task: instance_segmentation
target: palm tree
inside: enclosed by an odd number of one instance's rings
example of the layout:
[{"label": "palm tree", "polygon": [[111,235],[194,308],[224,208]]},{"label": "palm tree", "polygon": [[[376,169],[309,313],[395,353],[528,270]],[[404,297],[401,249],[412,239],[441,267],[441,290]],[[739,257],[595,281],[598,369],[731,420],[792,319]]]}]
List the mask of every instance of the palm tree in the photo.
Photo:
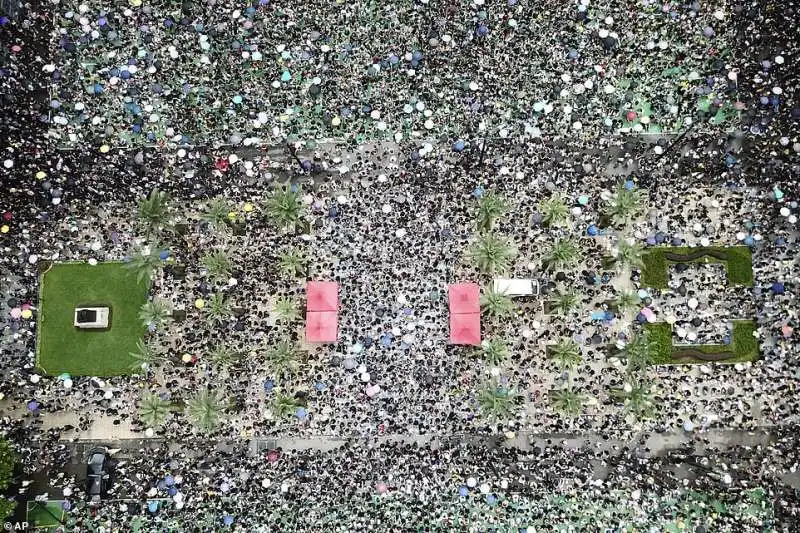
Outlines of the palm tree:
[{"label": "palm tree", "polygon": [[548,226],[556,226],[565,225],[568,220],[569,214],[569,210],[566,204],[560,194],[555,193],[548,199],[542,201],[539,205],[539,210],[542,216],[542,222]]},{"label": "palm tree", "polygon": [[205,307],[208,320],[213,323],[222,322],[230,317],[232,313],[232,306],[224,293],[219,292],[212,295]]},{"label": "palm tree", "polygon": [[575,292],[561,291],[557,291],[555,294],[555,298],[552,302],[552,308],[560,314],[565,315],[569,314],[580,305],[580,298]]},{"label": "palm tree", "polygon": [[163,252],[166,252],[157,241],[148,246],[139,246],[134,248],[126,258],[124,267],[133,271],[136,275],[138,284],[146,280],[147,282],[151,281],[156,271],[162,267],[163,261],[161,258]]},{"label": "palm tree", "polygon": [[189,418],[201,432],[211,432],[219,426],[222,413],[226,409],[226,404],[219,393],[210,391],[208,388],[204,388],[187,402],[186,411]]},{"label": "palm tree", "polygon": [[216,280],[223,280],[230,277],[232,270],[232,263],[229,256],[225,250],[218,249],[206,254],[201,258],[201,265],[206,271],[209,277]]},{"label": "palm tree", "polygon": [[172,310],[168,301],[157,298],[153,298],[141,306],[139,313],[139,318],[146,326],[150,326],[157,329],[163,326],[171,317]]},{"label": "palm tree", "polygon": [[209,358],[215,363],[225,366],[234,364],[242,358],[243,354],[242,352],[237,352],[222,344],[217,344],[209,353]]},{"label": "palm tree", "polygon": [[577,416],[582,412],[583,408],[586,403],[588,398],[584,395],[576,391],[571,385],[564,388],[551,390],[549,394],[549,398],[552,405],[555,410],[569,417],[573,418]]},{"label": "palm tree", "polygon": [[499,421],[511,419],[515,416],[517,393],[513,389],[500,385],[494,378],[483,386],[479,391],[477,399],[480,407],[480,416],[491,421]]},{"label": "palm tree", "polygon": [[282,339],[270,346],[266,353],[267,365],[277,378],[289,374],[295,374],[299,369],[300,363],[298,350],[294,344],[287,339]]},{"label": "palm tree", "polygon": [[150,392],[145,392],[141,400],[138,413],[141,420],[150,428],[158,428],[163,424],[170,412],[170,403],[162,399],[157,395]]},{"label": "palm tree", "polygon": [[272,411],[275,417],[280,418],[284,418],[290,416],[295,413],[298,408],[303,406],[295,397],[278,393],[272,403]]},{"label": "palm tree", "polygon": [[491,317],[502,317],[511,315],[514,310],[514,305],[512,299],[504,292],[496,292],[491,285],[480,297],[480,305],[483,312]]},{"label": "palm tree", "polygon": [[641,303],[641,300],[636,291],[628,291],[622,290],[617,296],[614,302],[618,310],[621,312],[638,309]]},{"label": "palm tree", "polygon": [[626,187],[625,183],[621,182],[617,186],[613,195],[605,212],[612,220],[614,224],[618,225],[627,223],[642,210],[645,198],[644,194],[640,189],[630,188]]},{"label": "palm tree", "polygon": [[572,370],[578,366],[582,359],[580,348],[572,339],[564,339],[549,348],[549,356],[556,364],[560,371]]},{"label": "palm tree", "polygon": [[139,201],[139,223],[148,235],[153,235],[158,233],[169,222],[170,198],[166,192],[153,189],[148,197]]},{"label": "palm tree", "polygon": [[508,210],[508,204],[504,199],[490,192],[478,198],[477,219],[477,228],[479,232],[490,231],[495,220],[503,216]]},{"label": "palm tree", "polygon": [[652,388],[652,384],[649,380],[633,378],[621,388],[611,389],[610,393],[612,397],[623,401],[625,409],[637,420],[653,419],[656,412],[656,408]]},{"label": "palm tree", "polygon": [[479,236],[468,252],[468,260],[482,273],[491,275],[497,272],[502,272],[508,270],[510,264],[516,253],[516,249],[510,244],[508,240],[497,236],[492,233],[486,233]]},{"label": "palm tree", "polygon": [[290,248],[290,249],[279,254],[278,259],[278,269],[281,274],[290,278],[296,278],[305,275],[307,266],[307,259],[303,253],[297,248]]},{"label": "palm tree", "polygon": [[294,224],[299,220],[302,206],[299,196],[299,188],[296,192],[292,190],[291,184],[288,181],[283,188],[279,188],[273,191],[267,199],[265,203],[265,210],[267,215],[280,229]]},{"label": "palm tree", "polygon": [[630,339],[623,349],[623,354],[627,362],[627,372],[633,373],[645,370],[654,363],[656,344],[649,339],[647,331],[643,330],[640,334]]},{"label": "palm tree", "polygon": [[299,319],[300,316],[297,304],[294,299],[286,297],[282,297],[277,299],[274,305],[274,311],[277,321],[287,323],[291,323]]},{"label": "palm tree", "polygon": [[627,267],[636,268],[641,268],[644,266],[643,257],[644,249],[641,243],[622,238],[619,241],[615,249],[614,257],[614,261],[618,268],[623,268]]},{"label": "palm tree", "polygon": [[509,350],[505,342],[501,339],[486,339],[481,344],[481,352],[484,359],[490,366],[499,366],[509,356]]},{"label": "palm tree", "polygon": [[543,262],[546,269],[553,270],[558,270],[570,268],[576,266],[582,258],[581,249],[575,241],[569,238],[560,238],[548,248],[544,255]]},{"label": "palm tree", "polygon": [[218,231],[227,231],[229,227],[228,225],[230,209],[228,201],[223,198],[218,196],[210,200],[206,210],[200,215],[200,219],[206,222],[214,229]]},{"label": "palm tree", "polygon": [[140,339],[137,342],[137,352],[129,352],[129,355],[134,359],[129,368],[134,372],[151,367],[159,363],[166,363],[170,362],[168,358],[158,353],[157,349],[150,343],[147,343]]}]

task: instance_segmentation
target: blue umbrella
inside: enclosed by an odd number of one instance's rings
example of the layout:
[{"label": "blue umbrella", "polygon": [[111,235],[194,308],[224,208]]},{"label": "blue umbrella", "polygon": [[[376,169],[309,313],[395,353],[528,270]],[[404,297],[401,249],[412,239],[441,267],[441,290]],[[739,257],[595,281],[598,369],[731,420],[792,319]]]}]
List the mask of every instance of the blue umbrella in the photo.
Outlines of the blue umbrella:
[{"label": "blue umbrella", "polygon": [[299,407],[296,411],[296,417],[301,420],[306,418],[308,413],[306,409],[302,407]]},{"label": "blue umbrella", "polygon": [[777,295],[781,295],[785,293],[785,287],[783,283],[779,282],[774,282],[771,287],[771,290],[773,294]]},{"label": "blue umbrella", "polygon": [[168,474],[165,478],[164,481],[165,485],[170,486],[171,486],[174,484],[174,480],[173,476]]},{"label": "blue umbrella", "polygon": [[266,379],[268,380],[265,380],[263,386],[265,391],[269,393],[270,391],[271,393],[274,388],[274,381],[270,379]]},{"label": "blue umbrella", "polygon": [[624,184],[625,188],[628,190],[632,190],[634,187],[635,186],[633,181],[631,180],[626,180]]},{"label": "blue umbrella", "polygon": [[490,506],[494,506],[497,502],[497,498],[492,494],[488,494],[486,497],[487,504]]},{"label": "blue umbrella", "polygon": [[463,151],[465,149],[465,145],[464,141],[460,140],[459,140],[454,143],[453,148],[454,151],[459,152]]},{"label": "blue umbrella", "polygon": [[148,505],[148,509],[150,513],[156,513],[158,509],[158,502],[154,501],[150,501]]},{"label": "blue umbrella", "polygon": [[755,242],[756,241],[752,238],[754,237],[748,235],[744,240],[744,244],[747,246],[754,246]]},{"label": "blue umbrella", "polygon": [[319,392],[324,391],[327,387],[325,383],[321,382],[317,382],[315,385],[316,390]]},{"label": "blue umbrella", "polygon": [[472,194],[475,198],[479,198],[483,197],[485,191],[483,187],[479,185],[474,189]]},{"label": "blue umbrella", "polygon": [[165,251],[161,251],[159,254],[159,258],[162,260],[166,260],[169,258],[170,254],[170,252],[166,250]]},{"label": "blue umbrella", "polygon": [[223,522],[225,525],[226,526],[230,526],[233,524],[234,520],[232,516],[228,515],[224,515],[223,518]]},{"label": "blue umbrella", "polygon": [[467,487],[462,485],[463,486],[459,487],[458,492],[461,497],[465,497],[468,495],[469,491]]},{"label": "blue umbrella", "polygon": [[587,229],[587,234],[591,236],[595,236],[599,234],[599,229],[594,225],[590,225]]},{"label": "blue umbrella", "polygon": [[168,492],[169,496],[175,496],[178,492],[177,488],[175,487],[170,487],[167,492]]}]

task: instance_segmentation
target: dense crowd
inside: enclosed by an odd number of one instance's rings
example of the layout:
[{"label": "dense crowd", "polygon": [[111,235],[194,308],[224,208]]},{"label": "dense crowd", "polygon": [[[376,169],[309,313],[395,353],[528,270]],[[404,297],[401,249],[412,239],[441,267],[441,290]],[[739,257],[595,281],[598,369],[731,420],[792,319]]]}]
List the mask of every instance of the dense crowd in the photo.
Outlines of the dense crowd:
[{"label": "dense crowd", "polygon": [[[180,403],[209,385],[232,402],[217,437],[340,436],[677,429],[709,423],[739,429],[796,423],[797,332],[797,179],[800,163],[797,45],[788,22],[798,15],[794,2],[721,3],[581,2],[544,8],[528,3],[358,2],[286,4],[282,1],[183,3],[133,1],[113,8],[98,2],[29,3],[0,18],[0,135],[0,250],[3,409],[23,419],[25,430],[5,423],[28,458],[63,456],[52,435],[74,436],[100,418],[145,434],[136,412],[144,389]],[[176,364],[133,378],[44,377],[34,369],[38,277],[42,263],[54,260],[120,260],[140,238],[136,204],[155,188],[171,193],[176,220],[187,223],[187,232],[169,244],[171,256],[186,272],[164,271],[151,291],[187,316],[153,336]],[[656,376],[658,416],[643,426],[625,419],[607,392],[625,379],[605,349],[640,330],[630,319],[596,320],[591,313],[625,289],[642,290],[638,272],[612,272],[602,264],[615,235],[587,236],[587,227],[597,224],[609,191],[622,179],[648,191],[646,212],[628,226],[626,235],[648,245],[746,244],[753,249],[754,287],[730,287],[718,265],[672,270],[669,289],[641,293],[652,314],[675,325],[675,342],[728,343],[730,318],[756,318],[762,360],[752,364],[670,367]],[[515,463],[513,456],[483,462],[462,453],[454,464],[432,452],[349,446],[329,457],[288,454],[274,465],[271,485],[234,478],[223,456],[209,455],[209,483],[254,488],[246,497],[226,499],[221,488],[187,496],[186,509],[211,515],[210,529],[227,514],[244,530],[256,528],[259,511],[309,501],[304,491],[315,489],[317,511],[279,530],[313,530],[312,520],[347,508],[349,490],[385,525],[401,511],[372,500],[378,482],[399,498],[400,488],[376,473],[384,457],[406,457],[407,467],[430,460],[432,484],[421,506],[401,499],[416,527],[459,500],[456,476],[502,481],[487,465]],[[516,417],[497,425],[481,418],[475,392],[493,371],[465,348],[448,345],[446,285],[478,278],[463,257],[474,235],[474,203],[483,190],[509,198],[514,210],[496,224],[519,248],[512,275],[541,279],[545,287],[572,285],[582,298],[582,313],[566,320],[527,310],[507,322],[484,322],[486,336],[506,338],[513,356],[498,372],[525,399]],[[271,411],[275,379],[259,354],[282,337],[302,338],[302,331],[275,325],[270,310],[277,296],[303,297],[302,286],[275,273],[276,255],[290,247],[300,247],[311,260],[310,277],[340,282],[339,344],[310,348],[301,374],[275,388],[303,398],[305,416],[279,419]],[[542,225],[538,205],[556,190],[571,203],[570,231],[581,243],[586,260],[562,278],[542,272],[540,249],[561,234]],[[287,179],[301,187],[306,231],[279,232],[262,217],[264,195]],[[161,452],[127,465],[121,483],[133,498],[142,499],[141,479],[175,460],[188,488],[204,484],[196,463]],[[567,420],[547,405],[547,393],[567,380],[596,400],[578,420]],[[584,362],[574,375],[562,376],[544,356],[545,344],[571,337],[580,345]],[[245,229],[241,235],[220,235],[198,219],[212,197],[222,196]],[[198,263],[215,246],[231,251],[234,282],[221,288],[209,283]],[[223,327],[210,327],[194,303],[221,289],[238,310]],[[233,368],[214,366],[207,355],[220,343],[253,355]],[[181,415],[172,415],[159,433],[177,441],[195,435]],[[652,525],[662,518],[644,514],[602,523]],[[557,467],[580,477],[579,457],[569,456]],[[65,413],[79,414],[74,425],[47,421]],[[481,507],[509,509],[511,499],[492,492],[499,505]],[[152,519],[182,520],[179,508]],[[424,481],[414,481],[410,494],[424,493]],[[367,397],[365,388],[376,384],[381,392]],[[326,523],[349,524],[342,515]]]}]

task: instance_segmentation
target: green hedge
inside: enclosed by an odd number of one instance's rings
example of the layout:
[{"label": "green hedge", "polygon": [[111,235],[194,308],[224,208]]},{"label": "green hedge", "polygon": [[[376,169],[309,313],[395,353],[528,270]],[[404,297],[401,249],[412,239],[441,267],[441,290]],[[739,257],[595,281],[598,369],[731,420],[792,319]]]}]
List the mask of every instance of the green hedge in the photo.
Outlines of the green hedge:
[{"label": "green hedge", "polygon": [[727,364],[759,360],[760,356],[758,341],[753,335],[757,324],[751,320],[734,320],[733,325],[732,339],[730,345],[683,345],[675,346],[672,342],[672,327],[667,323],[662,322],[644,325],[649,340],[654,344],[654,351],[653,360],[655,365],[670,364],[706,364],[710,362],[697,359],[685,359],[677,360],[673,359],[673,354],[677,351],[690,347],[706,353],[718,353],[724,351],[734,351],[734,357],[726,360],[715,362],[721,364]]},{"label": "green hedge", "polygon": [[668,288],[669,274],[668,265],[671,261],[664,256],[666,252],[685,254],[701,251],[719,251],[724,252],[728,255],[728,259],[724,261],[710,256],[706,256],[687,262],[723,263],[726,267],[726,272],[729,283],[736,285],[753,286],[752,252],[748,246],[714,246],[710,247],[661,247],[653,248],[644,253],[642,257],[644,265],[641,271],[641,286],[662,289]]}]

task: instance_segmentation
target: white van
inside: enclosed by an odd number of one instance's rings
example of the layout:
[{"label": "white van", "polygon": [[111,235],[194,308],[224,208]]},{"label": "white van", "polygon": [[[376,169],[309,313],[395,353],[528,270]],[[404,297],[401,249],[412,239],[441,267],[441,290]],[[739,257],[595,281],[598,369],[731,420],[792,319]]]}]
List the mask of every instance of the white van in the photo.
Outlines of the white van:
[{"label": "white van", "polygon": [[109,319],[109,307],[92,307],[88,308],[75,308],[74,326],[83,329],[100,329],[108,327]]},{"label": "white van", "polygon": [[514,278],[497,278],[493,280],[493,288],[494,292],[504,294],[510,297],[529,296],[538,296],[540,291],[538,280]]}]

